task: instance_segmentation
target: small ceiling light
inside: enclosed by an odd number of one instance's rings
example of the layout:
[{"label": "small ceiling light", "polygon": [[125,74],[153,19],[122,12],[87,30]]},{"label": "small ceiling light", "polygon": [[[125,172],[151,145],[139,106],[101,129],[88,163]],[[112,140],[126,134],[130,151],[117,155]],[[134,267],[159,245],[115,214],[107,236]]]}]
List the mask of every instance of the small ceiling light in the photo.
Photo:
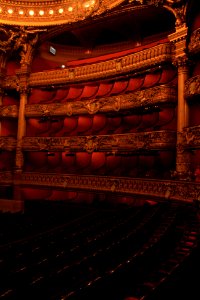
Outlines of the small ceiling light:
[{"label": "small ceiling light", "polygon": [[39,13],[40,16],[44,15],[44,11],[42,10],[40,10]]},{"label": "small ceiling light", "polygon": [[73,11],[73,7],[69,6],[68,9],[69,12],[72,12]]},{"label": "small ceiling light", "polygon": [[24,11],[23,10],[19,10],[19,14],[22,15],[24,14]]},{"label": "small ceiling light", "polygon": [[86,8],[89,8],[90,7],[90,3],[88,2],[87,2],[82,5]]},{"label": "small ceiling light", "polygon": [[61,66],[62,70],[63,69],[66,67],[63,63]]},{"label": "small ceiling light", "polygon": [[57,11],[61,14],[63,13],[63,8],[61,8]]},{"label": "small ceiling light", "polygon": [[49,12],[50,15],[53,15],[54,13],[53,9],[50,9]]},{"label": "small ceiling light", "polygon": [[32,10],[30,10],[29,13],[29,15],[33,16],[34,15],[34,11]]},{"label": "small ceiling light", "polygon": [[11,14],[13,13],[13,9],[8,9],[8,13]]}]

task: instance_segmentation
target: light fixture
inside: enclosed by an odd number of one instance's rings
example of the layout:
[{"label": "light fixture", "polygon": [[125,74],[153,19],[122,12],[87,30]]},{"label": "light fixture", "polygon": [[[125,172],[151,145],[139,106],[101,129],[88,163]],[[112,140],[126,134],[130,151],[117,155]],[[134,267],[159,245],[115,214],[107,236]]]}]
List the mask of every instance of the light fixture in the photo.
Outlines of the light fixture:
[{"label": "light fixture", "polygon": [[44,11],[42,10],[40,10],[39,13],[39,15],[42,15],[40,16],[44,15]]},{"label": "light fixture", "polygon": [[57,11],[61,14],[62,14],[64,10],[62,9],[64,8],[61,8]]},{"label": "light fixture", "polygon": [[32,10],[30,10],[29,13],[30,16],[33,16],[34,15],[34,11]]}]

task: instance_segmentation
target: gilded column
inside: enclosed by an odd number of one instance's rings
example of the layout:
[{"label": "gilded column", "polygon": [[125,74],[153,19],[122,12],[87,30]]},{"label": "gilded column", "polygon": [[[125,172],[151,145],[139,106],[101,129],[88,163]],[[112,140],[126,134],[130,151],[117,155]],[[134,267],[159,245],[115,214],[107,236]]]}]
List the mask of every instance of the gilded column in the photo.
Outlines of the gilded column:
[{"label": "gilded column", "polygon": [[189,67],[188,60],[186,52],[187,28],[185,24],[182,24],[182,26],[178,26],[178,28],[176,28],[176,32],[168,36],[170,40],[174,45],[174,63],[177,67],[178,75],[178,87],[177,119],[177,140],[176,163],[176,170],[173,176],[177,179],[184,180],[191,180],[190,163],[190,152],[183,148],[183,129],[189,125],[189,110],[187,101],[184,94],[185,88],[185,83],[189,76]]},{"label": "gilded column", "polygon": [[25,107],[27,103],[28,95],[28,83],[29,73],[28,68],[23,69],[22,67],[21,69],[17,74],[19,78],[19,85],[20,101],[18,115],[18,125],[17,136],[16,155],[15,162],[14,183],[14,199],[17,200],[21,200],[21,194],[20,183],[21,175],[23,170],[24,162],[24,158],[22,146],[22,140],[26,133],[26,128],[25,111]]}]

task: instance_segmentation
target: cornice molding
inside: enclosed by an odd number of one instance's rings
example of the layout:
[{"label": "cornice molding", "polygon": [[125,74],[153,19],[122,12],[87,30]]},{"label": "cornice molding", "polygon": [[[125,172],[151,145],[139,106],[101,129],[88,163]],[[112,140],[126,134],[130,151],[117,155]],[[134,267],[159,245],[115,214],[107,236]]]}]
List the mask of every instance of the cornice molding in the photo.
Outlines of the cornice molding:
[{"label": "cornice molding", "polygon": [[185,86],[185,97],[189,99],[200,94],[200,75],[199,75],[192,77],[186,81]]},{"label": "cornice molding", "polygon": [[89,153],[96,151],[102,152],[109,151],[116,153],[126,151],[130,152],[141,151],[162,150],[171,149],[175,149],[176,143],[176,132],[171,132],[162,130],[164,131],[160,131],[137,133],[118,134],[112,135],[89,136],[55,137],[24,137],[22,141],[22,149],[25,151],[61,151],[78,152],[83,151]]},{"label": "cornice molding", "polygon": [[124,194],[135,195],[139,195],[158,198],[162,199],[192,202],[200,196],[200,184],[186,181],[173,181],[151,180],[147,180],[135,178],[122,177],[118,177],[83,175],[77,175],[46,173],[25,172],[21,174],[21,179],[19,178],[14,179],[14,184],[23,186],[58,189],[69,190],[79,190],[95,192],[107,192]]},{"label": "cornice molding", "polygon": [[83,114],[90,114],[92,115],[98,113],[115,112],[124,110],[135,109],[140,109],[143,107],[151,107],[163,103],[168,103],[168,104],[177,102],[177,92],[176,88],[168,85],[161,85],[155,87],[134,92],[135,93],[124,94],[113,96],[96,99],[84,100],[80,101],[70,102],[63,104],[55,103],[57,104],[49,104],[41,105],[43,104],[26,105],[25,112],[25,117],[46,117],[48,118],[52,116],[69,116]]}]

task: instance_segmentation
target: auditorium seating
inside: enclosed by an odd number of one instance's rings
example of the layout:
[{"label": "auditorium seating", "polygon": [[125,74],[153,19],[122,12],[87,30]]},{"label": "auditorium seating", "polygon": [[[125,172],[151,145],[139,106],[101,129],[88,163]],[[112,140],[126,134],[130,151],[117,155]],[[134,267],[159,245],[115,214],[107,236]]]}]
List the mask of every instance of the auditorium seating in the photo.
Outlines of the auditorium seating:
[{"label": "auditorium seating", "polygon": [[131,206],[120,204],[112,207],[108,205],[75,205],[58,202],[47,203],[43,200],[36,203],[30,202],[26,204],[25,212],[13,214],[1,213],[0,218],[1,225],[0,266],[1,273],[0,282],[0,299],[14,300],[18,299],[73,300],[84,300],[101,299],[124,300],[130,299],[141,300],[163,300],[167,289],[169,298],[175,299],[172,295],[176,286],[174,282],[178,281],[181,277],[186,281],[184,276],[195,263],[199,249],[199,227],[198,208],[190,204],[183,203],[179,204],[165,201],[151,204],[145,201],[143,205]]}]

